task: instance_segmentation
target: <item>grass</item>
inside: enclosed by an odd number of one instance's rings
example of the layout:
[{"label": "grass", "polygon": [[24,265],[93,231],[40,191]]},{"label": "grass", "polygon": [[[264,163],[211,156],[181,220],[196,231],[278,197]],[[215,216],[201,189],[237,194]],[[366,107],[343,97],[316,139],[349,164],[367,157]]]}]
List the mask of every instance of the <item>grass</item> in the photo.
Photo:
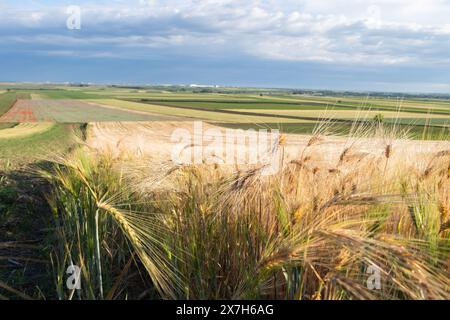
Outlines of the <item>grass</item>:
[{"label": "grass", "polygon": [[[381,114],[385,120],[391,119],[393,120],[400,119],[403,121],[420,121],[434,123],[450,124],[450,117],[445,115],[434,115],[432,114],[426,115],[419,113],[412,113],[402,112],[401,110],[397,111],[381,112],[373,110],[361,108],[360,110],[338,110],[330,108],[321,112],[306,110],[291,110],[269,109],[258,109],[247,111],[255,114],[262,113],[269,113],[275,116],[282,115],[317,118],[321,116],[327,118],[357,120],[373,120],[375,116]],[[242,109],[231,109],[231,111],[242,111]]]},{"label": "grass", "polygon": [[[384,141],[384,153],[367,159],[352,143],[345,147],[329,167],[316,167],[312,161],[314,146],[321,144],[321,135],[312,136],[297,160],[282,164],[282,169],[272,177],[262,175],[264,166],[231,173],[214,166],[204,165],[170,168],[165,177],[171,181],[171,188],[155,189],[152,181],[146,187],[140,182],[147,178],[138,159],[123,158],[115,161],[108,153],[100,154],[90,153],[84,148],[58,161],[52,170],[40,173],[53,185],[49,200],[55,219],[54,241],[51,248],[53,272],[58,299],[117,299],[142,297],[153,299],[345,299],[448,299],[450,236],[448,215],[450,178],[448,163],[449,151],[431,153],[427,158],[410,158],[394,145],[395,131],[378,126],[374,132],[365,132],[366,136]],[[81,266],[82,291],[67,290],[64,285],[65,270],[71,263]],[[367,286],[369,268],[379,270],[381,277],[381,290],[372,290]],[[136,268],[146,272],[142,279],[127,277]],[[281,140],[272,153],[282,152],[284,146]]]},{"label": "grass", "polygon": [[43,193],[49,188],[46,184],[29,170],[38,164],[43,165],[52,153],[66,153],[76,144],[75,133],[82,134],[82,126],[42,123],[33,123],[31,124],[20,124],[0,131],[0,277],[0,300],[5,298],[22,299],[43,298],[43,292],[48,292],[52,282],[47,275],[47,258],[45,244],[39,241],[45,237],[44,229],[50,225],[50,211]]},{"label": "grass", "polygon": [[[397,121],[390,122],[389,120],[384,120],[384,127],[401,132],[409,139],[416,140],[446,140],[450,135],[449,127],[444,127],[428,125],[425,122],[424,125],[410,124],[410,122],[406,122],[407,124]],[[310,121],[308,122],[292,122],[288,123],[282,122],[272,123],[268,122],[260,123],[240,123],[216,122],[213,124],[233,129],[253,129],[257,130],[262,129],[276,129],[283,133],[298,134],[312,134],[321,125],[322,121]],[[331,119],[327,125],[330,134],[341,136],[346,136],[351,135],[354,130],[354,126],[351,122],[347,123],[334,123]]]},{"label": "grass", "polygon": [[23,123],[16,125],[9,128],[1,131],[0,140],[1,141],[5,142],[5,140],[10,140],[24,138],[44,133],[49,130],[53,128],[54,124],[50,123]]},{"label": "grass", "polygon": [[1,130],[8,133],[8,138],[2,138],[0,135],[0,169],[4,168],[8,165],[9,169],[16,168],[41,160],[45,160],[54,152],[62,152],[72,146],[74,142],[74,132],[79,130],[79,126],[75,125],[51,124],[41,124],[37,125],[27,124],[29,125],[24,124],[8,129]]},{"label": "grass", "polygon": [[0,116],[1,116],[9,110],[13,105],[16,101],[17,97],[17,94],[12,92],[8,92],[6,93],[0,94]]},{"label": "grass", "polygon": [[18,124],[16,123],[0,123],[0,130],[12,128]]},{"label": "grass", "polygon": [[44,90],[39,90],[29,91],[37,94],[43,99],[53,99],[57,100],[64,99],[95,99],[100,97],[94,93],[86,93],[82,91],[74,90],[64,90],[62,89],[58,90],[52,89]]}]

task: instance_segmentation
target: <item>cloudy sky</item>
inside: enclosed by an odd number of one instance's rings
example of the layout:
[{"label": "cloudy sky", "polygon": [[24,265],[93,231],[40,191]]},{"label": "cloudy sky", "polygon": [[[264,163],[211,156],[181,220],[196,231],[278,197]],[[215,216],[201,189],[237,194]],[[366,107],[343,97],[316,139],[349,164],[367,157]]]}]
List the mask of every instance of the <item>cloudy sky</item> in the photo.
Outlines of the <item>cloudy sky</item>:
[{"label": "cloudy sky", "polygon": [[[450,92],[450,0],[204,0],[155,0],[63,1],[0,0],[0,81],[78,81],[103,83],[216,84],[221,85],[420,92]],[[77,6],[80,11],[80,30],[77,26]]]}]

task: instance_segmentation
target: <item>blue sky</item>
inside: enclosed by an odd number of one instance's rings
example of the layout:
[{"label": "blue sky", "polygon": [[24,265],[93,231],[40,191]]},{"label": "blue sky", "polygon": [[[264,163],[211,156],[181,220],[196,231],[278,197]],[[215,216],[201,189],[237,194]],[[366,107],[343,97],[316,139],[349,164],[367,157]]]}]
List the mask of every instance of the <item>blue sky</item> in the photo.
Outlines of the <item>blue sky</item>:
[{"label": "blue sky", "polygon": [[[162,0],[59,1],[0,0],[0,81],[29,81],[164,84],[213,84],[224,85],[358,90],[450,93],[450,0],[376,0],[372,1],[354,0]],[[80,8],[81,28],[72,30],[67,27],[67,21],[71,16],[67,10],[72,5]]]}]

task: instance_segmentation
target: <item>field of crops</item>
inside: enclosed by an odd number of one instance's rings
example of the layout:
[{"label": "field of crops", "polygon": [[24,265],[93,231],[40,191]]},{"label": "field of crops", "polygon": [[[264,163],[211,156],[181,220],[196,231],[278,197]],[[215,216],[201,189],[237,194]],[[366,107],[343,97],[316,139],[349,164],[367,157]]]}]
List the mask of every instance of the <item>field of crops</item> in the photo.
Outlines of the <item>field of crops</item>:
[{"label": "field of crops", "polygon": [[50,129],[55,125],[51,123],[40,122],[38,123],[20,123],[16,125],[1,131],[0,140],[4,141],[9,140],[38,135]]},{"label": "field of crops", "polygon": [[0,172],[6,169],[16,169],[26,165],[31,164],[37,161],[42,161],[50,158],[56,154],[62,153],[75,143],[75,136],[80,134],[79,125],[68,125],[52,123],[20,123],[22,124],[13,125],[9,128],[0,130]]},{"label": "field of crops", "polygon": [[0,117],[5,113],[12,107],[15,102],[17,98],[17,96],[15,93],[11,93],[7,92],[8,93],[0,93]]},{"label": "field of crops", "polygon": [[[22,147],[24,155],[35,153],[35,147],[55,140],[51,137],[61,136],[63,127],[50,126],[49,122],[66,123],[74,123],[147,121],[179,121],[202,120],[229,128],[274,128],[288,133],[309,134],[316,131],[323,121],[328,122],[328,133],[347,135],[353,131],[354,122],[383,122],[385,126],[408,133],[408,137],[416,139],[447,139],[449,135],[450,99],[400,96],[396,97],[337,95],[336,96],[296,94],[286,91],[271,89],[253,89],[223,88],[218,92],[208,92],[198,89],[150,87],[144,88],[111,87],[103,86],[78,87],[43,85],[16,85],[2,85],[0,92],[0,153],[18,161]],[[16,149],[17,141],[21,141],[21,147]],[[25,132],[31,133],[27,137],[23,136]],[[30,127],[29,123],[40,123]],[[34,144],[35,139],[40,141]]]},{"label": "field of crops", "polygon": [[[296,94],[268,89],[246,89],[224,88],[219,92],[204,92],[200,90],[178,90],[159,88],[134,88],[97,86],[89,87],[45,86],[32,85],[9,89],[5,86],[0,96],[0,114],[8,112],[0,118],[0,128],[6,128],[17,122],[51,121],[62,122],[128,121],[203,120],[223,124],[227,126],[258,127],[262,126],[279,128],[288,132],[311,133],[322,119],[335,120],[345,133],[349,130],[352,121],[370,121],[381,118],[385,124],[398,125],[406,127],[419,138],[425,127],[434,132],[433,137],[439,137],[448,134],[448,127],[450,116],[450,99],[400,96],[396,97],[364,96],[353,96],[349,95],[333,96]],[[10,110],[15,99],[31,98],[32,100],[20,101]]]},{"label": "field of crops", "polygon": [[[174,106],[196,107],[216,109],[258,109],[281,110],[324,110],[328,109],[343,110],[358,110],[363,109],[383,112],[396,111],[419,113],[433,113],[446,115],[450,115],[450,103],[443,101],[438,102],[434,101],[400,100],[387,99],[383,100],[376,98],[351,98],[303,97],[290,96],[282,97],[264,97],[248,95],[232,96],[225,97],[214,95],[187,96],[185,95],[179,96],[171,95],[146,97],[137,95],[134,99],[137,99],[147,103]],[[125,99],[133,99],[130,95]],[[125,98],[123,95],[118,98]]]},{"label": "field of crops", "polygon": [[[159,121],[202,120],[234,127],[264,127],[277,128],[286,132],[311,133],[323,119],[335,123],[334,128],[342,133],[349,132],[354,121],[369,122],[382,120],[386,125],[399,126],[412,132],[414,137],[423,137],[424,128],[433,133],[428,137],[437,138],[448,134],[450,114],[450,103],[449,99],[424,98],[361,96],[336,96],[330,97],[318,95],[312,96],[268,91],[259,93],[249,92],[236,93],[228,89],[221,93],[213,92],[209,93],[201,92],[173,91],[151,88],[141,89],[110,87],[84,87],[80,88],[59,86],[61,87],[32,87],[0,94],[0,103],[4,114],[0,118],[1,128],[7,128],[11,123],[36,121],[70,123],[85,123],[103,121]],[[21,99],[12,107],[17,98]],[[26,101],[21,97],[32,98]]]},{"label": "field of crops", "polygon": [[[16,84],[0,92],[0,276],[0,299],[271,299],[448,299],[450,236],[450,176],[448,170],[450,157],[449,130],[450,104],[449,99],[303,95],[285,91],[225,88],[220,93],[167,88],[82,87]],[[233,129],[280,129],[283,133],[272,141],[241,140]],[[67,288],[67,266],[81,266],[81,290]],[[374,267],[382,274],[380,291],[367,288],[367,269]],[[218,134],[218,141],[229,143],[223,150],[210,149],[213,132]],[[263,151],[263,156],[255,163],[249,161],[254,150]],[[180,131],[184,146],[174,142],[173,134]],[[203,119],[202,132],[198,133],[193,123]],[[279,164],[276,172],[266,173],[275,163]],[[179,162],[174,155],[188,162]]]},{"label": "field of crops", "polygon": [[[284,122],[288,123],[297,122],[302,122],[297,120],[287,119],[275,116],[264,116],[256,114],[254,115],[244,115],[237,113],[230,113],[222,112],[219,110],[199,110],[188,108],[180,108],[161,105],[113,99],[102,99],[98,100],[91,100],[92,102],[96,102],[102,105],[114,106],[126,110],[154,113],[164,115],[172,115],[189,120],[198,120],[215,121],[235,123],[254,123],[277,122]],[[303,122],[310,122],[307,119]]]},{"label": "field of crops", "polygon": [[[383,120],[387,122],[395,122],[403,124],[423,124],[428,123],[431,125],[450,125],[450,117],[445,115],[431,113],[427,114],[405,112],[387,111],[381,113],[378,111],[360,109],[362,110],[348,110],[330,109],[321,111],[303,110],[276,110],[256,109],[245,111],[248,112],[258,114],[271,114],[274,116],[284,116],[304,118],[304,117],[330,119],[339,119],[367,121],[373,120],[378,115],[383,115]],[[234,109],[232,111],[240,112],[244,109]]]},{"label": "field of crops", "polygon": [[344,104],[341,102],[321,101],[316,96],[313,100],[299,101],[291,97],[279,98],[265,98],[251,96],[231,97],[227,100],[222,96],[215,95],[211,97],[200,96],[197,100],[192,96],[167,94],[164,99],[160,97],[135,99],[104,99],[96,100],[103,104],[111,105],[130,110],[135,110],[165,114],[173,114],[181,117],[201,119],[238,127],[234,124],[252,124],[256,126],[266,126],[278,128],[289,132],[308,133],[312,132],[317,124],[324,120],[335,122],[348,131],[354,121],[369,122],[379,119],[388,125],[399,125],[412,132],[415,137],[419,137],[426,127],[435,138],[447,134],[450,121],[450,109],[445,101],[438,103],[425,102],[422,108],[420,107],[421,101],[413,102],[409,101],[409,107],[403,107],[403,102],[390,102],[382,101],[385,105],[380,104],[379,99],[375,99],[376,106],[361,100],[358,105],[355,100],[348,101]]},{"label": "field of crops", "polygon": [[14,106],[0,118],[0,122],[48,122],[71,123],[79,123],[105,121],[159,121],[166,120],[171,117],[142,113],[138,113],[95,105],[76,100],[19,100]]}]

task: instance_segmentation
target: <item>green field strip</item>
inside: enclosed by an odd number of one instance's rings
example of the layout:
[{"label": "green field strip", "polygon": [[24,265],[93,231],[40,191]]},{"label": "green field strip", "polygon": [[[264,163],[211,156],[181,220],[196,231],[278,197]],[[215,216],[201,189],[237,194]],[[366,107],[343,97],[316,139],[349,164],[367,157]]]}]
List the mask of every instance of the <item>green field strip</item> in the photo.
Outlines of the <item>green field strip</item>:
[{"label": "green field strip", "polygon": [[[269,109],[292,110],[361,110],[384,111],[388,112],[397,111],[398,107],[393,106],[389,107],[373,106],[374,105],[366,106],[361,104],[357,105],[331,104],[316,102],[301,103],[287,102],[279,102],[275,103],[270,101],[211,101],[185,100],[151,99],[124,99],[124,100],[169,106],[170,107],[192,107],[208,109],[224,110],[231,109]],[[450,110],[438,109],[429,109],[411,108],[400,108],[401,112],[428,114],[446,115],[450,116]]]},{"label": "green field strip", "polygon": [[44,132],[52,129],[55,124],[51,123],[21,123],[17,125],[10,128],[4,129],[0,131],[0,140],[11,139],[17,139],[40,134],[44,133]]},{"label": "green field strip", "polygon": [[51,90],[41,89],[43,90],[39,90],[25,91],[30,94],[35,94],[40,96],[44,99],[53,99],[57,100],[70,99],[75,99],[79,100],[84,99],[89,99],[102,98],[102,97],[96,94],[89,94],[81,91],[63,90]]},{"label": "green field strip", "polygon": [[[395,122],[396,119],[400,120],[404,123],[408,122],[412,123],[415,121],[422,125],[427,123],[432,124],[438,124],[445,125],[450,122],[450,116],[437,115],[431,114],[424,115],[419,113],[407,113],[390,111],[388,112],[383,112],[368,110],[360,110],[356,111],[348,110],[319,110],[315,111],[311,110],[283,110],[277,109],[273,110],[259,109],[254,110],[247,110],[245,111],[257,114],[265,113],[269,113],[275,116],[282,116],[286,115],[290,116],[309,117],[329,119],[344,119],[351,120],[372,121],[377,115],[382,115],[385,121]],[[240,112],[243,109],[233,109],[232,111]]]},{"label": "green field strip", "polygon": [[[216,112],[224,114],[232,114],[250,116],[255,115],[267,117],[276,117],[284,119],[294,120],[313,121],[320,121],[328,118],[324,112],[322,115],[314,116],[310,113],[308,116],[283,114],[282,112],[274,112],[270,113],[262,109],[254,111],[255,110],[235,109],[207,109],[204,107],[180,106],[170,105],[170,107],[182,108],[194,110],[199,111],[205,111]],[[350,117],[332,118],[334,122],[348,123],[359,122],[369,122],[374,120],[369,118],[363,119],[357,119]],[[332,113],[332,110],[328,110],[331,117]]]},{"label": "green field strip", "polygon": [[299,97],[287,96],[276,96],[269,99],[277,99],[287,101],[302,103],[312,102],[321,103],[326,103],[338,107],[338,106],[355,107],[361,108],[362,107],[378,110],[386,108],[394,109],[395,110],[400,109],[408,112],[410,108],[412,112],[417,112],[417,109],[429,111],[434,112],[432,111],[448,114],[450,110],[448,109],[447,100],[440,104],[431,103],[427,101],[426,103],[420,102],[416,102],[413,100],[393,99],[389,99],[371,98],[373,97],[354,99],[356,98],[334,97],[309,97],[303,96]]},{"label": "green field strip", "polygon": [[53,124],[48,128],[38,133],[18,137],[9,139],[0,139],[0,169],[7,164],[9,168],[14,168],[29,164],[36,161],[47,159],[53,155],[67,150],[76,143],[75,134],[80,132],[80,125],[58,124]]},{"label": "green field strip", "polygon": [[[233,129],[244,129],[242,130],[252,129],[259,130],[257,129],[279,130],[283,133],[298,134],[311,134],[315,132],[320,125],[324,131],[323,122],[317,121],[319,122],[297,123],[238,123],[216,122],[213,124],[220,126]],[[388,130],[392,129],[397,133],[398,137],[404,138],[405,133],[410,139],[419,140],[435,140],[448,141],[450,137],[450,129],[441,127],[413,126],[402,124],[385,124],[385,128]],[[346,123],[330,123],[326,125],[327,134],[334,135],[346,136],[354,132],[355,128],[354,124]],[[363,133],[364,135],[367,131],[366,129]]]}]

